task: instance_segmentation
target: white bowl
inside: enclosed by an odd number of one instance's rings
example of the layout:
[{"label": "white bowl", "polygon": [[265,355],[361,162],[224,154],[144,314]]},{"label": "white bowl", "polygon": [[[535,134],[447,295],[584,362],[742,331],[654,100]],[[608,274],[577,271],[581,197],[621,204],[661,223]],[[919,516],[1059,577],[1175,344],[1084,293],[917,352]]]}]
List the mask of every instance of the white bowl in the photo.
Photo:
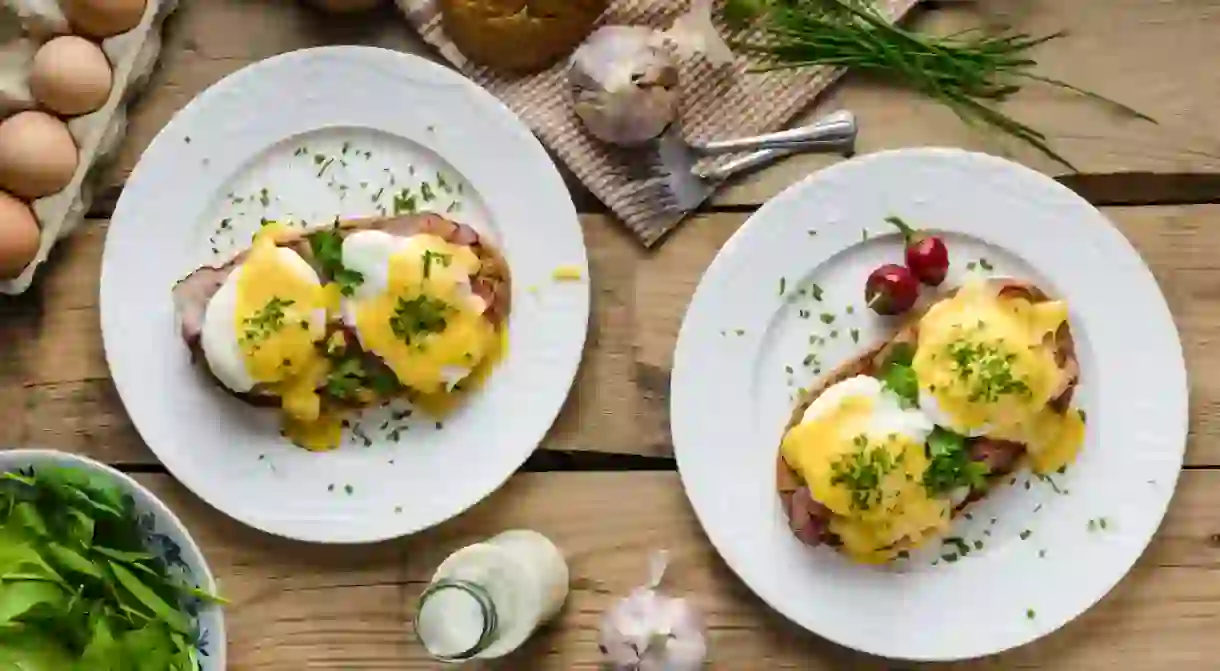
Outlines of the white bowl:
[{"label": "white bowl", "polygon": [[[183,568],[187,581],[210,593],[217,593],[216,583],[201,551],[182,523],[167,506],[151,492],[132,478],[104,464],[82,456],[44,449],[0,450],[0,473],[49,464],[101,473],[111,478],[133,497],[139,515],[140,525],[146,532],[150,543],[147,551],[161,556],[169,563]],[[198,626],[200,671],[224,671],[226,667],[226,640],[222,609],[215,605],[203,605],[194,620]]]}]

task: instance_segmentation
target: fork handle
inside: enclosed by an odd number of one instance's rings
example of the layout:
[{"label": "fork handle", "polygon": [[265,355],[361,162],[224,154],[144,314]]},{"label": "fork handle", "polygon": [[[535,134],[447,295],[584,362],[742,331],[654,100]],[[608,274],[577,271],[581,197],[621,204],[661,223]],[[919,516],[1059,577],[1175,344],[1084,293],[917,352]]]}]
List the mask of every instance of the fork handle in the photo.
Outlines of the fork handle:
[{"label": "fork handle", "polygon": [[726,140],[714,141],[692,146],[700,155],[715,155],[765,149],[790,149],[852,152],[858,132],[858,127],[854,114],[846,110],[841,110],[822,117],[812,124],[791,129],[749,137]]}]

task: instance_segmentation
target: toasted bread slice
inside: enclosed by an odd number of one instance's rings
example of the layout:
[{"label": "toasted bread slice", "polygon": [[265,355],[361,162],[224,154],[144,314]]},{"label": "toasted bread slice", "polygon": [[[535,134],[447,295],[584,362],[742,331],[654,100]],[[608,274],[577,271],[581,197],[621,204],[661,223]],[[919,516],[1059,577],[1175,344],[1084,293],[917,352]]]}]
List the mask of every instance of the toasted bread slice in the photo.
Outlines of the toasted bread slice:
[{"label": "toasted bread slice", "polygon": [[[481,268],[472,280],[472,290],[488,304],[485,316],[498,329],[507,320],[511,307],[511,281],[509,267],[501,252],[470,226],[452,221],[438,214],[423,213],[396,216],[338,220],[331,226],[293,231],[277,243],[296,251],[322,275],[322,270],[311,248],[310,237],[322,231],[335,231],[341,236],[360,230],[379,230],[401,236],[425,233],[435,235],[453,244],[469,246],[481,261]],[[196,366],[227,392],[248,403],[259,406],[279,406],[280,398],[259,385],[247,393],[236,392],[223,386],[209,368],[203,355],[201,338],[204,316],[208,303],[248,253],[244,250],[220,266],[203,266],[179,281],[172,290],[175,311],[184,341]],[[332,397],[324,394],[324,405],[352,407],[385,401],[385,395],[363,395],[365,400]],[[329,335],[342,333],[345,348],[358,348],[358,339],[340,323],[328,324]],[[363,363],[365,370],[389,373],[379,358],[365,353]]]},{"label": "toasted bread slice", "polygon": [[[838,540],[828,528],[832,512],[813,499],[801,478],[777,452],[776,466],[777,490],[794,534],[803,542],[810,545],[838,545]],[[829,387],[857,375],[875,375],[889,358],[894,348],[901,344],[916,344],[920,320],[927,311],[926,307],[909,317],[890,339],[873,347],[841,365],[802,394],[789,420],[788,430],[797,425],[810,405]],[[1025,444],[982,437],[967,440],[972,458],[989,466],[988,486],[1017,467],[1026,450]],[[1068,322],[1064,323],[1048,341],[1054,346],[1058,365],[1065,373],[1063,386],[1050,402],[1050,407],[1059,412],[1067,412],[1079,377],[1079,368],[1074,341]],[[1035,303],[1051,300],[1040,288],[1026,281],[1005,278],[988,280],[1002,296],[1023,297]],[[988,487],[972,490],[966,499],[954,509],[956,515],[971,503],[985,496]],[[947,299],[956,294],[954,289],[939,300]]]}]

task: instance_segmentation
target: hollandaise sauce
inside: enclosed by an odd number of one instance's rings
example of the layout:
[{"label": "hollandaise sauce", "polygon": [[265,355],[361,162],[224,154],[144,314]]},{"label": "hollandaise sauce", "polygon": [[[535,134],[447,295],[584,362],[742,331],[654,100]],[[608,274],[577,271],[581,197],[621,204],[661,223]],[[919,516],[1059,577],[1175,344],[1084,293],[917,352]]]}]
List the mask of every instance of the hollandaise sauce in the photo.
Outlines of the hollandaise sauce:
[{"label": "hollandaise sauce", "polygon": [[930,495],[923,483],[928,464],[924,441],[930,426],[918,411],[901,409],[893,400],[883,396],[877,381],[862,377],[850,380],[841,387],[850,391],[824,409],[811,408],[815,414],[789,430],[782,441],[781,454],[786,464],[804,480],[814,498],[834,513],[829,529],[841,540],[843,551],[860,562],[881,563],[892,559],[900,552],[919,543],[924,537],[940,533],[949,521],[950,503]]},{"label": "hollandaise sauce", "polygon": [[277,246],[276,241],[283,229],[277,225],[270,225],[259,231],[247,257],[238,272],[234,319],[237,329],[236,340],[247,371],[252,380],[273,390],[282,400],[286,432],[300,444],[317,449],[337,443],[336,430],[323,416],[318,390],[330,369],[330,363],[318,348],[318,343],[325,335],[328,315],[337,309],[338,295],[332,287],[322,285],[315,272],[295,251]]},{"label": "hollandaise sauce", "polygon": [[1073,460],[1083,441],[1083,420],[1077,411],[1062,413],[1047,405],[1063,389],[1066,375],[1056,358],[1055,333],[1067,320],[1067,305],[1060,301],[1033,302],[1021,296],[1000,296],[996,285],[977,281],[963,287],[955,296],[934,305],[920,321],[918,344],[912,365],[920,387],[921,407],[937,409],[936,421],[963,435],[982,435],[1026,444],[1033,468],[1042,473],[1053,471]]},{"label": "hollandaise sauce", "polygon": [[433,235],[415,235],[390,257],[384,283],[374,292],[366,292],[354,305],[355,322],[364,348],[377,354],[396,375],[401,384],[425,396],[448,392],[459,381],[494,354],[499,344],[499,335],[483,313],[487,307],[481,298],[471,292],[471,277],[480,269],[480,260],[469,246],[451,244]]}]

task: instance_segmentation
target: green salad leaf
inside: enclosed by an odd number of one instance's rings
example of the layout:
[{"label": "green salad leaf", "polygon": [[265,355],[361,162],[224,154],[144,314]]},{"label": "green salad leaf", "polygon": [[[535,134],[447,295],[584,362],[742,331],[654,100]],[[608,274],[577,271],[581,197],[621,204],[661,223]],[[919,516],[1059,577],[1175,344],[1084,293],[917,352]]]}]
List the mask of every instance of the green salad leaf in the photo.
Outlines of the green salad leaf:
[{"label": "green salad leaf", "polygon": [[323,272],[330,280],[339,285],[341,293],[347,297],[353,295],[355,288],[363,284],[364,278],[360,272],[345,267],[342,262],[342,238],[335,230],[323,230],[309,234],[309,240],[311,251],[321,266]]},{"label": "green salad leaf", "polygon": [[156,536],[138,514],[131,496],[104,474],[58,466],[42,465],[26,472],[0,474],[0,668],[26,671],[195,671],[198,667],[197,633],[192,615],[201,604],[224,601],[184,581],[184,567],[175,555],[162,558],[148,549]]},{"label": "green salad leaf", "polygon": [[898,343],[893,345],[886,361],[882,366],[878,376],[885,388],[898,397],[901,405],[906,408],[913,408],[918,406],[918,381],[912,366],[914,347],[908,343]]},{"label": "green salad leaf", "polygon": [[928,453],[930,461],[927,469],[924,474],[924,487],[933,495],[944,494],[960,487],[976,488],[984,486],[989,470],[985,464],[973,460],[970,456],[965,437],[938,426],[930,434],[927,441]]}]

